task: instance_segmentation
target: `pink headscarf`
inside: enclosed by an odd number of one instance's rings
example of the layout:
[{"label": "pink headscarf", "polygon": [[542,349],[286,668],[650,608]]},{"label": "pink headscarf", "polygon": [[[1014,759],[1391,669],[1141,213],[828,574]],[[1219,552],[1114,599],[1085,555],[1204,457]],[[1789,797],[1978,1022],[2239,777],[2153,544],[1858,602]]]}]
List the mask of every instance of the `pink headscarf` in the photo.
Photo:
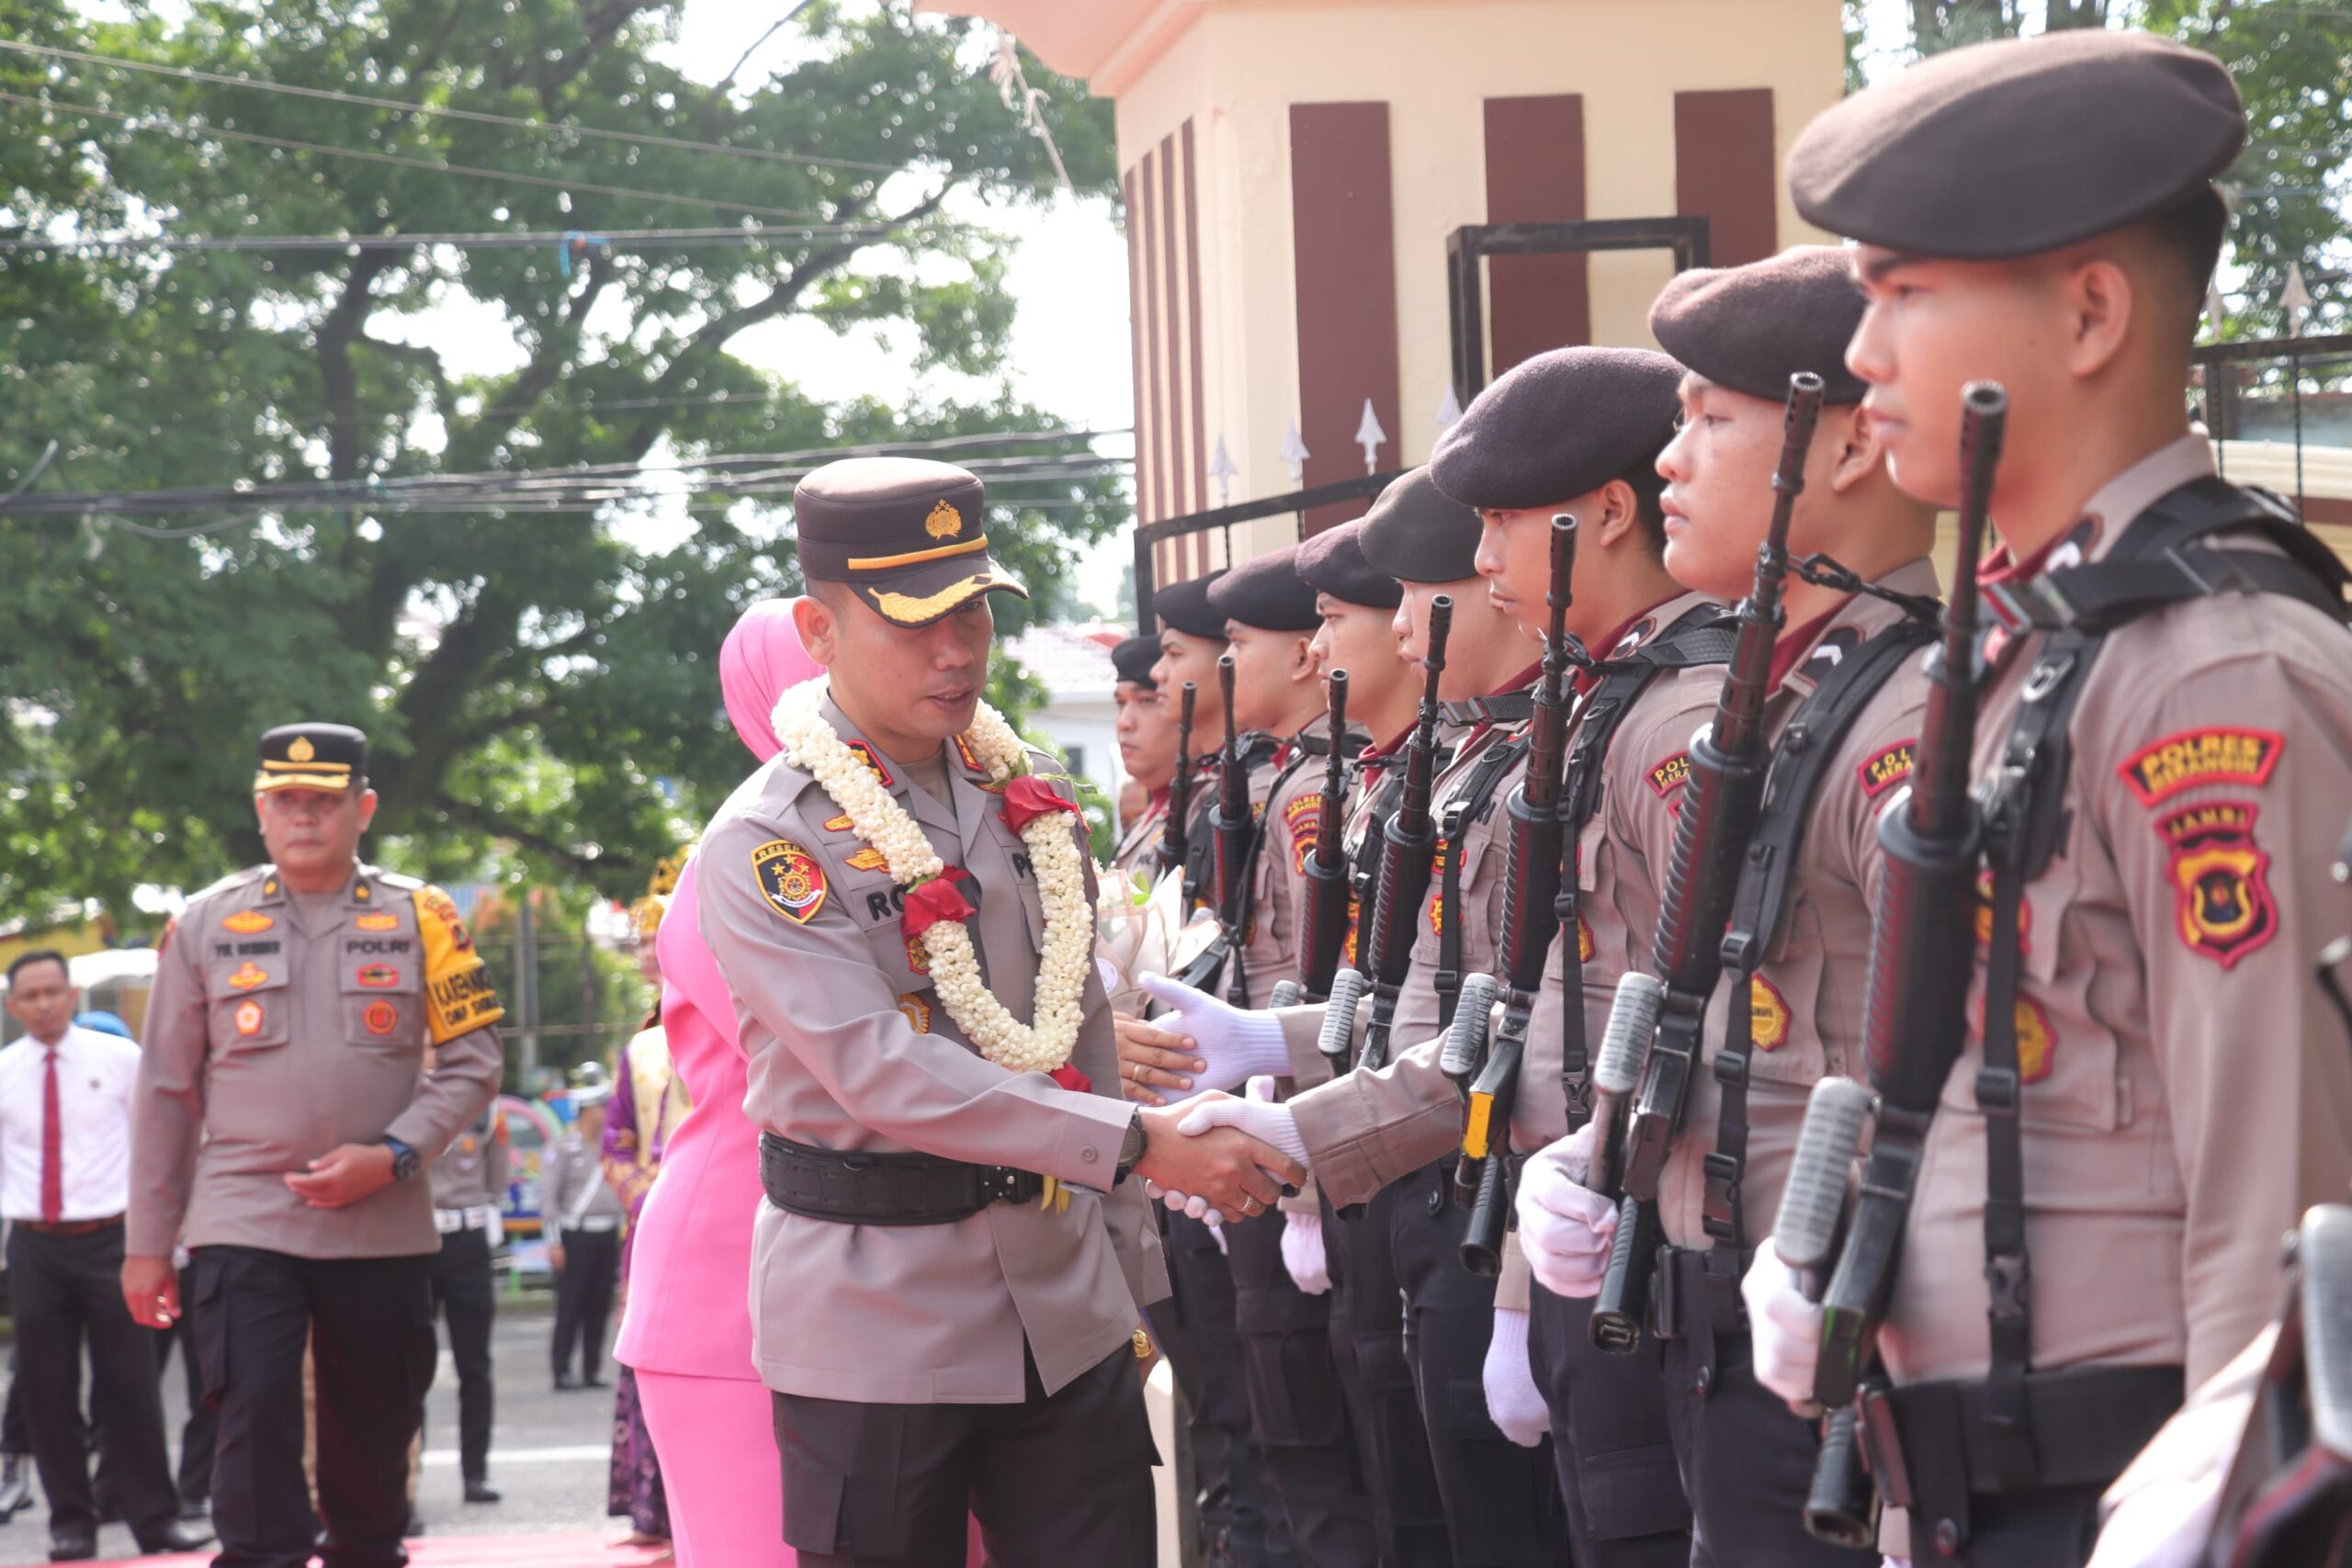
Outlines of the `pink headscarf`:
[{"label": "pink headscarf", "polygon": [[747,609],[723,642],[718,661],[725,705],[741,739],[761,761],[765,762],[781,749],[772,727],[772,713],[784,692],[823,671],[805,650],[793,620],[794,598],[759,601]]}]

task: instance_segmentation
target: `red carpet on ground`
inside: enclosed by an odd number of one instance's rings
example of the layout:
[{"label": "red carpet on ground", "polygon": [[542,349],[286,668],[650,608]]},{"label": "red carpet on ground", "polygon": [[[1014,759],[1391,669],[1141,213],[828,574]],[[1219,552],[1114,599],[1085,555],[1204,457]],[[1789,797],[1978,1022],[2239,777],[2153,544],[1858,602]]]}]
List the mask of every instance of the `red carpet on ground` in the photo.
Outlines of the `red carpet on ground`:
[{"label": "red carpet on ground", "polygon": [[[502,1536],[473,1538],[424,1538],[408,1543],[413,1568],[647,1568],[656,1559],[653,1551],[638,1548],[622,1549],[612,1545],[612,1537],[578,1533],[562,1535]],[[164,1557],[144,1557],[98,1564],[96,1568],[202,1568],[211,1561],[211,1551]]]}]

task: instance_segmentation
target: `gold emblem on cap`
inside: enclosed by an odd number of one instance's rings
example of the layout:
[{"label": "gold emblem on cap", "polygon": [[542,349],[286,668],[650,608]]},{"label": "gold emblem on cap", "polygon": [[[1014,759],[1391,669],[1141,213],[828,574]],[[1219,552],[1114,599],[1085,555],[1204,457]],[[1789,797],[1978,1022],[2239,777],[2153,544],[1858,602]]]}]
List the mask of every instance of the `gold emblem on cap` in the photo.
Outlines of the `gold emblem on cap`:
[{"label": "gold emblem on cap", "polygon": [[963,520],[959,511],[944,499],[934,504],[925,520],[925,530],[930,536],[936,538],[949,538],[956,536],[962,531]]},{"label": "gold emblem on cap", "polygon": [[289,746],[287,753],[288,760],[297,762],[309,762],[314,759],[315,748],[306,736],[298,736]]}]

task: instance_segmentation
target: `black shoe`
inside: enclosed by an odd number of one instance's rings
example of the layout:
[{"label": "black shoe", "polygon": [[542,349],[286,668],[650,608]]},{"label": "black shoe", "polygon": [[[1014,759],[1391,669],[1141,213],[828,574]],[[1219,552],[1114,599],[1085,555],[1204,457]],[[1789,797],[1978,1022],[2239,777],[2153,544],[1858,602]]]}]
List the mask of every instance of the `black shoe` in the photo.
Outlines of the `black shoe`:
[{"label": "black shoe", "polygon": [[94,1536],[53,1536],[49,1556],[50,1562],[94,1561],[96,1555],[96,1543]]},{"label": "black shoe", "polygon": [[140,1551],[145,1554],[184,1553],[198,1550],[214,1540],[214,1532],[206,1525],[175,1519],[161,1535],[140,1541]]},{"label": "black shoe", "polygon": [[201,1497],[191,1497],[181,1500],[177,1517],[184,1521],[201,1523],[207,1521],[209,1516],[209,1499]]},{"label": "black shoe", "polygon": [[580,1381],[568,1371],[558,1371],[553,1376],[553,1389],[557,1392],[568,1392],[579,1390],[582,1385]]},{"label": "black shoe", "polygon": [[408,1538],[423,1537],[426,1532],[425,1524],[417,1509],[412,1505],[409,1510],[404,1534]]},{"label": "black shoe", "polygon": [[610,1384],[605,1378],[592,1373],[582,1379],[582,1386],[588,1389],[601,1390],[609,1388]]},{"label": "black shoe", "polygon": [[469,1480],[464,1483],[464,1500],[469,1504],[494,1504],[502,1501],[502,1494],[484,1480]]},{"label": "black shoe", "polygon": [[28,1506],[31,1499],[32,1462],[28,1455],[14,1453],[0,1454],[0,1522]]}]

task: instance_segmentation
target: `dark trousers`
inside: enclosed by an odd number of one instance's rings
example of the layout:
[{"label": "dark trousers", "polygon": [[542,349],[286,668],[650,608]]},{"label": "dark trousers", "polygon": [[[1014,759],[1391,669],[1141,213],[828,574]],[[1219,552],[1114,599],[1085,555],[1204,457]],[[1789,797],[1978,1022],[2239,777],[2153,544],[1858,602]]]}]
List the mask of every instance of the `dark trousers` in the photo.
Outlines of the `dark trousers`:
[{"label": "dark trousers", "polygon": [[47,1235],[20,1224],[12,1227],[7,1246],[9,1281],[19,1359],[18,1378],[28,1438],[50,1506],[51,1538],[95,1538],[99,1519],[89,1472],[89,1444],[82,1409],[81,1371],[85,1345],[93,1370],[93,1404],[112,1501],[143,1546],[159,1542],[178,1516],[164,1439],[163,1413],[148,1333],[131,1318],[120,1293],[125,1233],[119,1224],[82,1236]]},{"label": "dark trousers", "polygon": [[559,1378],[570,1371],[576,1348],[583,1377],[593,1380],[601,1372],[608,1320],[617,1281],[621,1234],[617,1228],[602,1232],[560,1231],[566,1266],[557,1283],[552,1348],[553,1371]]},{"label": "dark trousers", "polygon": [[10,1384],[4,1406],[0,1406],[0,1452],[12,1456],[26,1456],[31,1453],[30,1440],[24,1419],[18,1349],[12,1345],[8,1364]]},{"label": "dark trousers", "polygon": [[[329,1568],[402,1568],[409,1445],[418,1429],[435,1360],[427,1257],[317,1259],[241,1247],[199,1247],[191,1264],[197,1351],[207,1399],[220,1414],[212,1518],[222,1546],[212,1568],[302,1568],[317,1554]],[[305,1475],[303,1372],[306,1345],[316,1371],[316,1481],[322,1540]]]},{"label": "dark trousers", "polygon": [[1330,1281],[1330,1332],[1334,1359],[1349,1404],[1358,1453],[1373,1504],[1381,1562],[1393,1568],[1449,1568],[1454,1560],[1445,1508],[1406,1341],[1404,1301],[1394,1261],[1390,1231],[1397,1188],[1390,1187],[1376,1194],[1352,1219],[1340,1217],[1327,1198],[1322,1203],[1326,1258]]},{"label": "dark trousers", "polygon": [[1287,1568],[1297,1562],[1286,1518],[1253,1437],[1230,1270],[1209,1228],[1200,1221],[1162,1210],[1162,1231],[1172,1290],[1170,1298],[1149,1310],[1151,1328],[1170,1360],[1189,1412],[1187,1436],[1193,1454],[1202,1560],[1209,1565],[1229,1562],[1236,1568]]},{"label": "dark trousers", "polygon": [[457,1376],[461,1477],[468,1482],[485,1480],[494,1411],[494,1389],[490,1340],[496,1300],[487,1228],[447,1233],[428,1266],[432,1305],[445,1317]]},{"label": "dark trousers", "polygon": [[1124,1347],[1051,1396],[1045,1393],[1033,1361],[1026,1366],[1026,1398],[1018,1404],[908,1404],[859,1403],[779,1393],[773,1398],[775,1431],[781,1464],[785,1541],[797,1549],[801,1568],[963,1568],[968,1512],[979,1520],[990,1562],[1001,1568],[1059,1568],[1079,1564],[1148,1564],[1157,1548],[1151,1468],[1157,1461],[1134,1356]]},{"label": "dark trousers", "polygon": [[1756,1382],[1747,1334],[1717,1335],[1706,1319],[1705,1296],[1686,1291],[1681,1299],[1697,1303],[1683,1332],[1665,1344],[1664,1360],[1668,1417],[1685,1490],[1694,1517],[1693,1568],[1877,1568],[1878,1551],[1836,1547],[1809,1535],[1803,1516],[1818,1451],[1818,1424],[1796,1417],[1781,1398]]},{"label": "dark trousers", "polygon": [[1392,1252],[1406,1302],[1407,1339],[1458,1568],[1548,1568],[1567,1555],[1567,1524],[1548,1442],[1523,1449],[1504,1437],[1487,1411],[1483,1367],[1492,1335],[1497,1281],[1468,1272],[1459,1256],[1469,1212],[1451,1201],[1453,1161],[1449,1158],[1412,1174],[1393,1187]]},{"label": "dark trousers", "polygon": [[[217,1413],[204,1401],[202,1378],[196,1348],[194,1318],[186,1309],[169,1330],[153,1331],[158,1382],[167,1375],[174,1347],[179,1348],[189,1412],[182,1431],[176,1488],[183,1506],[206,1503],[209,1497],[217,1440]],[[184,1309],[191,1304],[192,1280],[180,1280]]]},{"label": "dark trousers", "polygon": [[1633,1356],[1608,1355],[1593,1348],[1587,1335],[1591,1302],[1560,1297],[1534,1285],[1530,1323],[1532,1367],[1550,1412],[1555,1461],[1568,1513],[1574,1561],[1582,1568],[1687,1568],[1691,1553],[1690,1511],[1683,1495],[1670,1436],[1658,1348],[1651,1338]]},{"label": "dark trousers", "polygon": [[1225,1226],[1253,1433],[1282,1502],[1299,1562],[1319,1568],[1355,1568],[1377,1559],[1371,1503],[1358,1467],[1353,1435],[1331,1348],[1329,1306],[1321,1296],[1307,1296],[1293,1281],[1279,1254],[1283,1224],[1278,1212]]}]

